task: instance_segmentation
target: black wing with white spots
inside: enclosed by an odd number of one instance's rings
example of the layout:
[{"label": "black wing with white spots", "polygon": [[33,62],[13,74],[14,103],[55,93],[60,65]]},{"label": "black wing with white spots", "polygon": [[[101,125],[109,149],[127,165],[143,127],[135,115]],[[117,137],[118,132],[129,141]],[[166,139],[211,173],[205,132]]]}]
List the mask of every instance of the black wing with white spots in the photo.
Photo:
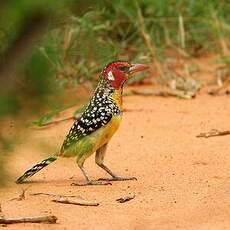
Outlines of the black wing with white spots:
[{"label": "black wing with white spots", "polygon": [[62,152],[63,152],[72,144],[76,142],[83,137],[89,135],[95,131],[103,126],[105,126],[111,119],[113,115],[118,115],[120,112],[119,108],[118,108],[114,102],[109,96],[109,91],[105,92],[102,90],[98,90],[92,99],[79,120],[74,123],[69,132],[62,146],[61,151]]}]

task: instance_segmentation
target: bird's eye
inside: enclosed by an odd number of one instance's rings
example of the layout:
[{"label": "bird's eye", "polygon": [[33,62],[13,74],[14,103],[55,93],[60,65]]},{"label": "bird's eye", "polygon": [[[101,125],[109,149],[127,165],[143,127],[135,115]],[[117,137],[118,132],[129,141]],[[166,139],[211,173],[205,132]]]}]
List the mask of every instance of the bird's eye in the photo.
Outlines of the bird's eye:
[{"label": "bird's eye", "polygon": [[129,68],[128,66],[121,66],[117,68],[120,70],[126,72],[128,72]]}]

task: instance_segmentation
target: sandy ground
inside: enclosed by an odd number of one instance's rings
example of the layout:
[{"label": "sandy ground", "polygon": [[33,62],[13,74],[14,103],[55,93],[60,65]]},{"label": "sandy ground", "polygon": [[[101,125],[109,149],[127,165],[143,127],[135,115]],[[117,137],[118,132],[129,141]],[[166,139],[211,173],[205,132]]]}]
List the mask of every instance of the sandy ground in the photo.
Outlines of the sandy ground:
[{"label": "sandy ground", "polygon": [[[124,113],[122,125],[110,143],[106,157],[106,164],[120,175],[137,177],[138,181],[113,182],[113,186],[94,186],[82,187],[70,186],[71,182],[82,181],[83,178],[73,159],[64,159],[52,164],[32,178],[30,183],[19,185],[14,184],[13,180],[34,163],[48,156],[48,152],[55,151],[60,145],[72,122],[68,121],[47,129],[29,131],[26,143],[22,143],[16,148],[14,156],[8,165],[9,170],[13,173],[12,178],[7,187],[0,190],[0,201],[6,217],[43,215],[52,214],[58,216],[58,223],[54,225],[44,224],[22,224],[12,225],[5,228],[0,226],[0,229],[17,230],[26,229],[138,229],[171,230],[175,229],[204,230],[219,230],[230,229],[230,153],[229,136],[206,138],[196,138],[197,134],[212,129],[229,130],[230,102],[228,96],[212,97],[205,95],[199,95],[195,100],[182,100],[174,98],[146,97],[135,96],[125,97],[124,102],[125,108],[134,110]],[[28,195],[36,192],[41,192],[68,195],[79,195],[86,199],[99,201],[100,205],[96,207],[84,207],[51,202],[52,197]],[[86,166],[90,175],[95,179],[107,175],[95,165],[93,156],[87,160]],[[129,193],[133,191],[136,195],[135,199],[123,204],[117,203],[116,199]],[[30,186],[26,194],[26,199],[21,201],[8,201],[20,194],[22,188],[26,188]]]}]

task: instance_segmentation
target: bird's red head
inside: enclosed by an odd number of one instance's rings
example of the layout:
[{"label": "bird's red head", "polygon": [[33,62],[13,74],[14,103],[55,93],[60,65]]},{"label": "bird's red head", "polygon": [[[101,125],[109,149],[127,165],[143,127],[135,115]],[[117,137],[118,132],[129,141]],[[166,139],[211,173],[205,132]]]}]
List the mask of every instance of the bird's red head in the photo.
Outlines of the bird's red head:
[{"label": "bird's red head", "polygon": [[129,79],[134,73],[145,70],[149,67],[148,66],[143,64],[132,64],[126,61],[116,61],[111,63],[110,63],[103,69],[102,74],[105,79],[110,82],[110,84],[113,88],[118,89],[122,87],[125,81]]}]

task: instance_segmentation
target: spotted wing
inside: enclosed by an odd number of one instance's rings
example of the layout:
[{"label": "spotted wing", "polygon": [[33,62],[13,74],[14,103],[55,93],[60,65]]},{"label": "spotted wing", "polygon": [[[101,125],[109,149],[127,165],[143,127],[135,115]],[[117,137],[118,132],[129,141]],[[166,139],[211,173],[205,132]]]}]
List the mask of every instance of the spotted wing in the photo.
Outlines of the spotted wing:
[{"label": "spotted wing", "polygon": [[94,100],[91,100],[91,102],[86,109],[79,120],[74,123],[69,132],[62,146],[61,151],[62,152],[63,152],[70,146],[85,136],[89,135],[103,126],[104,126],[110,121],[112,117],[115,112],[117,113],[118,112],[118,108],[113,103],[106,101],[95,104]]}]

